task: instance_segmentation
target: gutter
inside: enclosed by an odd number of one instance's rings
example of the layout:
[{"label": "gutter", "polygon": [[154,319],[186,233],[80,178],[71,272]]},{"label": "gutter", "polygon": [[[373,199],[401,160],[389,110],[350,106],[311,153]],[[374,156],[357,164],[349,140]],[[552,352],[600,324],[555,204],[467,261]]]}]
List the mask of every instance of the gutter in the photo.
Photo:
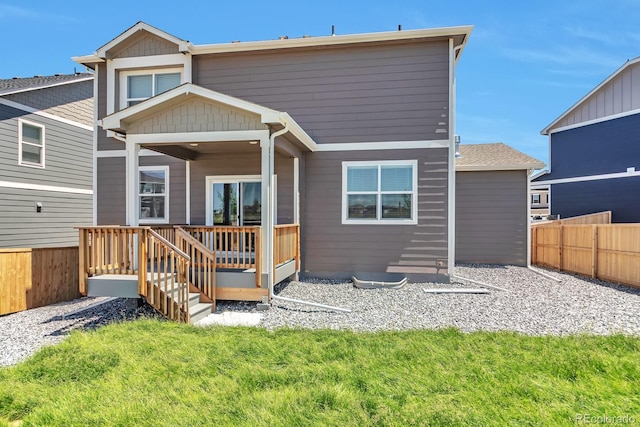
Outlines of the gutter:
[{"label": "gutter", "polygon": [[273,213],[274,202],[273,197],[274,193],[273,188],[273,177],[275,152],[274,151],[276,138],[290,131],[289,122],[284,119],[279,120],[284,126],[284,128],[271,134],[270,136],[269,157],[269,209],[268,222],[267,226],[269,231],[268,238],[267,264],[269,268],[268,280],[269,298],[275,300],[283,301],[321,308],[339,312],[350,313],[350,309],[341,308],[313,302],[283,297],[274,294],[274,280],[272,267],[274,264],[273,254],[274,242],[274,234],[273,232],[275,223]]}]

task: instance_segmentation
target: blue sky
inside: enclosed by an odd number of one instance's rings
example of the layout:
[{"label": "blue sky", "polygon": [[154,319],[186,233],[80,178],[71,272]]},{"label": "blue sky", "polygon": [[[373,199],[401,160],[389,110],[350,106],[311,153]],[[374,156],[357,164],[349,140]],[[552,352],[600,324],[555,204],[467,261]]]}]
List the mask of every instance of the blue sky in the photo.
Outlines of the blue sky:
[{"label": "blue sky", "polygon": [[486,1],[375,0],[357,1],[342,0],[261,2],[248,0],[231,2],[222,1],[163,3],[145,0],[124,2],[119,0],[95,3],[84,1],[0,1],[0,78],[22,77],[72,72],[83,68],[69,60],[71,56],[89,54],[139,20],[197,44],[273,39],[281,35],[297,37],[307,34],[317,36],[330,34],[332,24],[338,34],[396,30],[399,24],[408,29],[474,24],[474,30],[458,66],[457,131],[464,143],[504,142],[547,163],[548,152],[547,139],[538,132],[629,59],[640,56],[640,33],[636,24],[640,21],[640,0]]}]

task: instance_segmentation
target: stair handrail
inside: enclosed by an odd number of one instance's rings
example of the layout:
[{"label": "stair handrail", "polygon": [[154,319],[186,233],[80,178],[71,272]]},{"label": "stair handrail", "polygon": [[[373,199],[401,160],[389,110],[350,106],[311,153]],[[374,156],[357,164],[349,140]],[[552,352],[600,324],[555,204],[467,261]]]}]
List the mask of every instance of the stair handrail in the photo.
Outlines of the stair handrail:
[{"label": "stair handrail", "polygon": [[[145,296],[148,303],[165,316],[171,319],[187,323],[190,321],[189,302],[189,279],[188,274],[191,257],[172,243],[149,227],[144,227],[144,236],[139,241],[139,294]],[[156,254],[155,242],[168,249],[167,253]],[[147,277],[147,269],[150,269],[151,277]],[[179,281],[176,287],[176,273]],[[187,287],[180,286],[183,281]],[[147,267],[147,260],[151,262]],[[158,263],[156,257],[161,261]]]},{"label": "stair handrail", "polygon": [[182,240],[191,246],[198,253],[194,254],[197,259],[200,255],[205,259],[207,263],[204,267],[204,271],[201,271],[203,266],[198,264],[197,261],[191,263],[190,267],[191,271],[190,283],[210,299],[213,305],[212,309],[215,310],[216,296],[216,254],[180,226],[175,226],[175,232],[176,242]]}]

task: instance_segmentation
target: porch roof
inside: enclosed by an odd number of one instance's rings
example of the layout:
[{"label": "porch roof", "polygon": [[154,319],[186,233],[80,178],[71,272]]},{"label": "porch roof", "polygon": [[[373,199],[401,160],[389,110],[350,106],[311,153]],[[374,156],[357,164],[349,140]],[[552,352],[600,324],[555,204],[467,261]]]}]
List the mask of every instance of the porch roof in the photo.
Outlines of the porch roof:
[{"label": "porch roof", "polygon": [[[287,126],[290,134],[309,151],[316,151],[317,147],[316,143],[288,113],[275,110],[190,83],[185,83],[175,88],[150,98],[138,104],[126,108],[103,118],[99,123],[103,128],[126,136],[131,124],[154,117],[169,109],[180,105],[191,100],[201,100],[219,105],[255,119],[253,124],[247,124],[248,129],[241,129],[246,131],[261,130],[271,126],[275,131]],[[192,131],[188,133],[196,137],[203,132]],[[188,117],[188,120],[196,120],[196,117]],[[169,131],[165,131],[161,133],[176,133]]]}]

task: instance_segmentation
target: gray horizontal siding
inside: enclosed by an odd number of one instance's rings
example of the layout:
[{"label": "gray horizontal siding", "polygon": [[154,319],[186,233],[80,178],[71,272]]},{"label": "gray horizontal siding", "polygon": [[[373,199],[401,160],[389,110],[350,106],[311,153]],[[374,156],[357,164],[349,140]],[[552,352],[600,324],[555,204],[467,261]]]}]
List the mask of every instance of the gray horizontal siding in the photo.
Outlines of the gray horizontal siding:
[{"label": "gray horizontal siding", "polygon": [[[2,105],[0,105],[0,180],[88,189],[92,189],[92,131]],[[18,139],[18,119],[24,119],[45,126],[45,169],[18,165],[18,152],[19,148]]]},{"label": "gray horizontal siding", "polygon": [[527,203],[527,178],[526,171],[494,171],[456,172],[456,262],[465,263],[478,263],[527,265],[527,228],[528,224]]},{"label": "gray horizontal siding", "polygon": [[[304,191],[302,195],[302,239],[303,273],[308,276],[349,277],[353,274],[365,274],[370,277],[384,277],[392,273],[419,277],[436,273],[436,260],[447,259],[447,168],[448,162],[447,149],[387,151],[304,153]],[[418,159],[418,225],[342,225],[342,162],[366,160],[398,160]]]},{"label": "gray horizontal siding", "polygon": [[[104,118],[107,114],[107,73],[106,66],[102,64],[98,64],[97,67],[98,74],[97,103],[97,109],[98,119]],[[98,150],[123,150],[126,148],[124,143],[116,140],[112,138],[108,138],[105,131],[98,125],[97,136],[97,140]],[[117,95],[113,98],[117,100]]]},{"label": "gray horizontal siding", "polygon": [[205,87],[289,113],[318,143],[406,140],[448,139],[448,133],[436,133],[437,129],[447,129],[448,118],[448,45],[445,41],[399,45],[365,46],[263,53],[212,55],[194,57],[194,82]]},{"label": "gray horizontal siding", "polygon": [[[97,177],[98,181],[97,196],[98,211],[97,216],[98,225],[126,225],[126,157],[115,157],[113,158],[97,158]],[[139,166],[170,166],[169,175],[170,179],[169,188],[170,192],[169,199],[170,206],[169,213],[169,221],[174,224],[184,224],[186,220],[186,165],[185,161],[167,156],[145,156],[139,158]]]},{"label": "gray horizontal siding", "polygon": [[123,156],[114,158],[97,158],[97,187],[96,191],[97,203],[97,225],[126,225],[126,159]]},{"label": "gray horizontal siding", "polygon": [[[220,175],[261,175],[261,161],[259,149],[257,145],[253,152],[232,153],[220,155],[201,155],[197,161],[193,161],[190,166],[191,172],[191,224],[201,225],[206,223],[206,177]],[[275,164],[275,172],[277,176],[277,224],[293,223],[293,160],[276,153]]]},{"label": "gray horizontal siding", "polygon": [[[0,188],[0,244],[0,248],[11,248],[28,247],[35,248],[73,246],[78,244],[78,232],[73,227],[92,225],[92,195],[5,188]],[[35,206],[39,201],[43,207],[40,213],[36,212]]]}]

